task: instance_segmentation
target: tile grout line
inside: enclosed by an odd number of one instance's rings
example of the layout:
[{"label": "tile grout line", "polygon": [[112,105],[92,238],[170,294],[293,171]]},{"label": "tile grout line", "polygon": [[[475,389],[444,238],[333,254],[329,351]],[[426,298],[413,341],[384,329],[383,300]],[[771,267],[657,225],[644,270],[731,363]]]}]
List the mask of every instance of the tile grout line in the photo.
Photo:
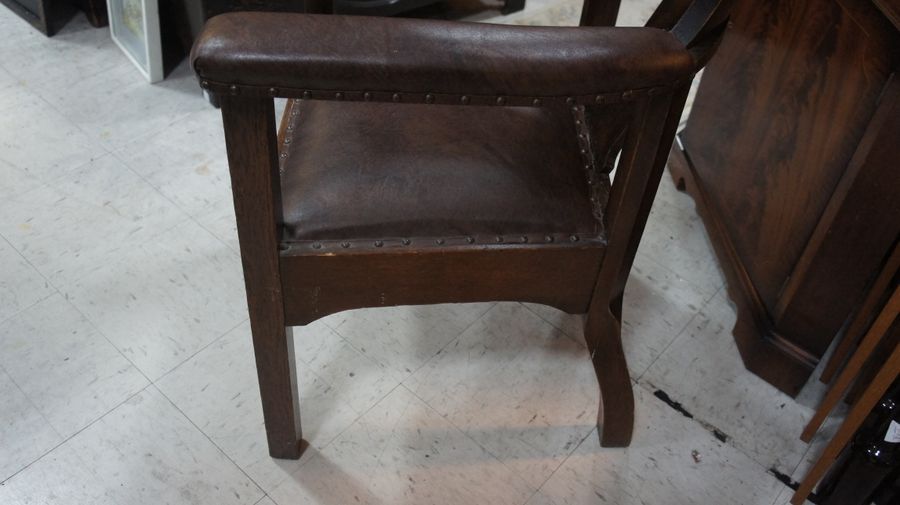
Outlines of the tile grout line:
[{"label": "tile grout line", "polygon": [[[67,122],[76,130],[84,135],[90,140],[92,145],[102,150],[106,156],[112,152],[102,143],[98,142],[94,137],[73,121],[71,117],[45,98],[44,95],[36,90],[24,85],[21,86],[36,97]],[[90,75],[84,78],[93,78],[116,68],[113,66]]]},{"label": "tile grout line", "polygon": [[[43,273],[36,268],[29,259],[24,256],[6,237],[0,234],[0,238],[36,273],[43,279],[47,286],[51,287],[51,292],[33,303],[27,307],[20,309],[1,321],[0,324],[4,324],[17,316],[34,307],[55,295],[61,295],[57,287],[50,282]],[[30,395],[27,394],[8,371],[0,363],[0,371],[8,377],[11,382],[20,392],[26,400],[56,435],[64,441],[67,440],[47,418],[43,411],[39,408]],[[33,461],[6,479],[0,480],[1,484],[34,462]],[[44,456],[40,455],[38,459]]]},{"label": "tile grout line", "polygon": [[[723,285],[707,300],[682,330],[657,357],[638,378],[636,383],[645,390],[653,394],[658,388],[654,385],[644,380],[644,376],[672,345],[681,337],[703,310],[721,292],[728,289]],[[771,470],[776,468],[774,464],[767,467],[766,464],[758,460],[754,454],[736,444],[734,437],[726,434],[727,438],[726,444],[735,449],[748,458],[755,464],[763,468],[766,474],[772,475]],[[709,426],[724,434],[724,432],[720,430],[712,424],[694,416],[691,420],[697,423],[707,431],[710,431]],[[811,448],[807,448],[794,467],[792,473],[801,465],[805,456]]]},{"label": "tile grout line", "polygon": [[[326,443],[319,448],[314,448],[304,437],[303,440],[307,442],[308,446],[305,450],[315,449],[320,454],[352,427],[364,416],[368,413],[384,400],[388,396],[403,384],[399,383],[374,402],[354,419],[343,429],[339,432]],[[273,486],[273,490],[278,488],[282,484],[289,478],[298,472],[300,472],[304,466],[314,459],[314,456],[307,459],[307,461],[300,464],[297,469],[288,476],[280,480]],[[263,490],[267,497],[269,491]],[[314,374],[321,379],[314,371],[309,370]],[[272,501],[277,504],[274,499],[269,496]],[[302,424],[302,412],[301,415],[301,426]],[[301,461],[303,457],[301,454]]]},{"label": "tile grout line", "polygon": [[[496,306],[496,301],[488,309],[468,324],[451,339],[418,367],[414,370],[411,370],[403,379],[398,381],[399,385],[403,383],[411,377],[454,341],[472,326],[481,319]],[[390,371],[390,368],[385,364],[357,348],[356,346],[340,333],[338,329],[327,323],[322,322],[336,334],[352,349],[386,370]],[[393,374],[389,374],[393,378]],[[350,312],[348,311],[340,311],[343,312]]]},{"label": "tile grout line", "polygon": [[273,499],[266,493],[264,492],[263,496],[256,502],[255,501],[254,505],[258,505],[262,503],[266,498],[268,498],[274,503],[275,503]]},{"label": "tile grout line", "polygon": [[210,342],[204,345],[168,370],[154,380],[148,379],[151,383],[155,385],[173,372],[180,368],[196,356],[205,350],[223,339],[230,333],[245,323],[249,321],[249,316],[236,324],[232,327],[226,330],[220,335],[211,340]]},{"label": "tile grout line", "polygon": [[406,381],[411,378],[439,355],[452,344],[458,341],[461,336],[470,328],[485,317],[489,313],[494,310],[498,302],[494,302],[488,309],[463,328],[463,329],[438,350],[418,367],[407,375],[400,383],[405,385]]},{"label": "tile grout line", "polygon": [[534,496],[541,492],[543,488],[557,472],[569,459],[586,440],[593,435],[598,432],[599,428],[594,425],[594,428],[587,433],[574,447],[553,470],[534,492],[522,505],[526,505]]},{"label": "tile grout line", "polygon": [[194,423],[195,422],[180,409],[155,383],[148,386],[152,386],[156,391],[168,401],[171,406],[213,446],[224,457],[236,468],[251,482],[252,482],[263,495],[255,503],[259,503],[266,495],[266,490],[258,483],[239,465],[217,444],[212,440],[210,436]]},{"label": "tile grout line", "polygon": [[[218,237],[210,232],[168,196],[162,193],[156,186],[135,170],[117,154],[120,150],[108,152],[108,155],[115,159],[115,160],[148,186],[154,193],[165,200],[185,218],[173,225],[165,228],[154,234],[152,234],[144,241],[139,243],[138,247],[145,245],[162,235],[171,231],[188,221],[192,221],[205,230],[218,240]],[[233,251],[231,248],[226,246],[229,251]]]},{"label": "tile grout line", "polygon": [[39,303],[49,298],[55,294],[63,295],[59,290],[41,271],[37,269],[31,261],[2,234],[0,234],[0,238],[36,273],[43,279],[47,286],[51,288],[52,292],[46,296],[38,300],[32,304],[17,311],[4,319],[0,320],[0,324],[5,323],[17,315],[33,307]]},{"label": "tile grout line", "polygon": [[[230,333],[249,320],[245,319],[206,345],[151,383],[156,390],[160,392],[172,406],[214,446],[252,482],[265,494],[256,503],[261,502],[269,493],[245,471],[244,468],[233,459],[201,428],[159,387],[158,382],[185,365],[196,356],[205,350],[223,339]],[[325,384],[332,386],[330,382],[327,381],[314,371],[310,369],[309,371]],[[325,444],[323,448],[340,435],[340,433]],[[275,484],[276,488],[284,479]],[[304,362],[307,367],[309,365]],[[351,424],[355,423],[355,419]]]},{"label": "tile grout line", "polygon": [[48,283],[49,286],[54,289],[50,293],[27,306],[17,310],[5,318],[0,321],[0,327],[23,313],[33,308],[37,305],[47,300],[55,295],[59,295],[62,296],[52,285]]},{"label": "tile grout line", "polygon": [[[240,255],[240,250],[236,251],[220,237],[209,229],[180,205],[163,192],[158,186],[152,183],[149,179],[138,172],[126,161],[116,155],[124,149],[120,148],[110,152],[111,155],[131,172],[144,182],[159,195],[188,218],[214,238],[228,250]],[[196,111],[187,114],[172,122],[167,127],[192,115],[203,111]],[[158,236],[175,228],[172,227],[156,235]],[[160,130],[147,136],[157,135],[164,130]]]},{"label": "tile grout line", "polygon": [[[110,146],[103,142],[98,142],[91,133],[87,131],[80,125],[74,122],[71,117],[48,100],[40,93],[36,90],[23,86],[29,92],[37,97],[74,127],[78,131],[82,133],[86,138],[90,139],[92,144],[102,150],[106,154],[113,154],[119,151],[128,144],[138,141],[157,134],[168,128],[176,122],[191,114],[191,112],[183,113],[157,130],[142,133],[123,142],[123,145]],[[112,66],[83,78],[83,79],[92,78],[117,70],[118,66]],[[128,63],[126,58],[120,65],[124,66]]]},{"label": "tile grout line", "polygon": [[710,298],[703,303],[685,324],[677,333],[675,337],[666,345],[664,349],[657,354],[657,355],[645,369],[636,379],[638,382],[642,381],[644,376],[653,366],[671,347],[691,326],[695,320],[709,303],[721,289],[721,286]]},{"label": "tile grout line", "polygon": [[[522,302],[516,302],[543,321],[576,343],[584,347],[588,346],[582,334],[581,338],[577,335],[572,335],[564,329],[558,326],[544,317]],[[543,305],[556,309],[567,317],[582,317],[582,326],[588,314],[570,314],[554,307],[547,305]]]},{"label": "tile grout line", "polygon": [[121,356],[137,371],[147,380],[147,384],[133,394],[127,397],[68,437],[63,436],[38,407],[30,396],[26,394],[11,375],[0,364],[0,369],[5,374],[53,431],[62,440],[40,456],[0,482],[1,485],[28,468],[86,429],[147,388],[153,382],[113,344],[91,319],[86,316],[79,308],[69,301],[67,296],[65,295],[16,248],[4,236],[0,236],[36,273],[41,276],[53,292],[30,306],[17,312],[12,316],[2,321],[5,322],[57,294],[95,331]]},{"label": "tile grout line", "polygon": [[138,395],[147,390],[153,383],[149,383],[117,404],[108,411],[64,439],[37,458],[14,473],[4,480],[0,481],[0,485],[4,484],[42,459],[47,456],[66,443],[101,420],[112,412]]},{"label": "tile grout line", "polygon": [[[709,428],[712,427],[718,430],[715,426],[693,415],[688,420],[698,425],[708,434],[720,444],[728,446],[737,451],[747,458],[750,462],[762,470],[764,474],[771,476],[770,468],[760,462],[750,453],[744,449],[738,446],[734,442],[734,437],[729,436],[724,442],[717,438]],[[636,385],[647,392],[658,401],[665,403],[654,394],[656,389],[654,385],[642,381]],[[670,404],[666,406],[671,408]]]},{"label": "tile grout line", "polygon": [[[476,440],[464,430],[455,424],[449,417],[444,415],[404,384],[402,383],[397,386],[401,386],[440,418],[448,423],[450,426],[476,445],[479,448],[500,464],[511,473],[515,476],[515,478],[527,488],[529,489],[533,486],[520,476],[501,459]],[[528,499],[534,494],[533,492]],[[568,458],[568,456],[564,460]]]},{"label": "tile grout line", "polygon": [[[0,365],[0,372],[5,375],[16,389],[20,392],[27,402],[43,420],[51,430],[60,440],[59,444],[55,445],[46,452],[49,453],[67,440],[47,418],[43,412],[38,407],[31,398],[21,387],[2,365]],[[15,475],[43,457],[47,453],[45,453],[15,472],[7,478],[0,481],[0,486]]]},{"label": "tile grout line", "polygon": [[[717,285],[712,291],[712,294],[707,297],[704,294],[704,287],[695,283],[695,282],[684,277],[678,272],[674,270],[667,264],[659,261],[655,256],[648,253],[641,253],[640,248],[637,254],[641,254],[643,258],[650,261],[667,272],[671,274],[676,278],[686,283],[698,294],[699,294],[705,303],[715,297],[722,288],[722,284]],[[724,278],[724,275],[719,267],[717,267],[717,272],[719,277]],[[710,248],[715,259],[715,252],[710,245]],[[709,242],[708,236],[706,237],[707,245]]]},{"label": "tile grout line", "polygon": [[65,301],[70,306],[89,324],[92,329],[102,336],[105,341],[114,349],[139,373],[144,377],[148,384],[149,385],[154,383],[140,367],[139,367],[114,344],[91,318],[90,318],[75,304],[70,301],[67,294],[62,294]]},{"label": "tile grout line", "polygon": [[[401,383],[407,390],[431,409],[480,448],[499,462],[506,468],[515,474],[514,469],[508,467],[506,463],[491,451],[485,447],[447,417],[443,415],[427,401],[419,396],[416,392],[409,388],[405,379]],[[407,379],[423,368],[440,354],[445,349],[460,338],[470,327],[483,318],[496,307],[496,303],[477,319],[468,326],[458,335],[444,346],[412,374]],[[537,489],[531,494],[526,502],[539,491],[542,486],[571,455],[596,428],[595,426],[579,443],[575,445]],[[563,335],[568,336],[570,340],[578,340],[574,337],[569,335],[564,331],[543,318],[538,314],[531,310],[521,302],[516,302],[520,306]],[[520,478],[520,479],[527,487],[531,487],[531,484]]]},{"label": "tile grout line", "polygon": [[[389,390],[382,396],[375,401],[361,413],[359,414],[344,428],[319,448],[313,448],[320,453],[330,446],[347,431],[357,423],[361,418],[367,414],[398,388],[403,384],[399,383]],[[293,475],[301,470],[313,458],[309,458],[306,462],[302,463],[295,471],[289,475]],[[291,476],[282,479],[274,485],[273,489],[278,487]],[[319,376],[314,370],[309,371],[328,384],[330,384]],[[312,448],[311,443],[306,450]],[[302,411],[301,414],[301,427],[302,425]],[[274,503],[276,501],[270,497]]]}]

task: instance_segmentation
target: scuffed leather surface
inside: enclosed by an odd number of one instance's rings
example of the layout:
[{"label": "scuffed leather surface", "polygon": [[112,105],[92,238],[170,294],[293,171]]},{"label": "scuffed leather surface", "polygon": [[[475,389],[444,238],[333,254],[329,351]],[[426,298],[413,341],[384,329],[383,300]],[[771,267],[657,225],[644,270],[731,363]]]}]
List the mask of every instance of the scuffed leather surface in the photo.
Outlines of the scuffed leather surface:
[{"label": "scuffed leather surface", "polygon": [[282,162],[282,185],[285,237],[296,240],[377,239],[395,237],[442,237],[463,235],[549,233],[599,235],[601,224],[593,217],[588,184],[576,137],[574,118],[566,108],[490,107],[323,101],[296,101],[299,110],[289,134],[288,155]]},{"label": "scuffed leather surface", "polygon": [[691,75],[695,69],[691,56],[669,32],[652,28],[568,27],[526,27],[414,19],[252,12],[220,14],[208,21],[192,52],[192,64],[201,79],[239,85],[334,90],[489,94],[529,96],[566,96],[619,91],[667,85]]}]

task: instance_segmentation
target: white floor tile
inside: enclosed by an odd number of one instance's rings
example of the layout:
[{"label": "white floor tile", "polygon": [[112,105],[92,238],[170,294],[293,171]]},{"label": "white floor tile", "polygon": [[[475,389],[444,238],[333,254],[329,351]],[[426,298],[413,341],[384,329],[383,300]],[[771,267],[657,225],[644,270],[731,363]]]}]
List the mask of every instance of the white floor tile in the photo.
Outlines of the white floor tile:
[{"label": "white floor tile", "polygon": [[41,415],[4,370],[0,370],[0,397],[4,406],[0,410],[0,482],[2,482],[31,463],[64,440]]},{"label": "white floor tile", "polygon": [[330,386],[336,397],[346,404],[358,414],[362,414],[368,410],[399,384],[386,367],[359,352],[321,321],[317,321],[307,326],[293,328],[296,358]]},{"label": "white floor tile", "polygon": [[58,180],[0,202],[0,213],[4,218],[0,223],[0,233],[56,287],[63,288],[86,276],[96,275],[109,264],[126,256],[138,246],[160,233],[187,219],[183,213],[113,156],[106,155],[97,160],[60,174]]},{"label": "white floor tile", "polygon": [[163,82],[150,85],[129,61],[123,60],[115,66],[84,79],[68,83],[65,88],[54,88],[49,91],[39,91],[48,102],[95,141],[109,150],[116,150],[141,137],[160,131],[190,113],[211,107],[202,97],[196,78],[187,61],[182,62]]},{"label": "white floor tile", "polygon": [[[791,505],[790,501],[795,491],[788,487],[784,487],[772,505]],[[804,501],[804,505],[814,505],[809,500]]]},{"label": "white floor tile", "polygon": [[148,382],[80,313],[59,295],[55,294],[0,324],[0,364],[57,432],[64,437],[71,436],[146,386]]},{"label": "white floor tile", "polygon": [[73,83],[90,77],[115,66],[128,63],[126,56],[110,41],[109,28],[97,29],[91,26],[84,15],[78,14],[58,32],[51,37],[47,37],[31,29],[34,33],[24,34],[16,38],[14,43],[4,46],[0,51],[3,65],[13,70],[21,83],[29,88],[46,92],[67,87]]},{"label": "white floor tile", "polygon": [[[724,283],[724,278],[707,235],[703,224],[695,210],[674,204],[662,199],[658,199],[651,210],[638,252],[659,263],[689,282],[708,299],[718,291]],[[661,184],[670,184],[664,179]]]},{"label": "white floor tile", "polygon": [[[63,173],[106,154],[104,149],[41,98],[20,84],[16,83],[3,89],[0,95],[0,160],[21,170],[31,178],[41,182],[59,181]],[[7,193],[10,189],[9,181],[3,181],[0,185]],[[16,192],[20,194],[26,189],[20,186]]]},{"label": "white floor tile", "polygon": [[493,304],[481,303],[477,304],[455,304],[420,306],[411,306],[365,309],[343,312],[328,318],[325,322],[361,352],[387,367],[395,378],[401,380],[411,374],[488,310]]},{"label": "white floor tile", "polygon": [[209,107],[187,116],[159,132],[139,139],[125,146],[116,153],[126,164],[185,212],[235,251],[239,250],[222,124],[221,111]]},{"label": "white floor tile", "polygon": [[686,192],[678,189],[667,167],[666,171],[663,174],[655,198],[654,203],[659,205],[666,204],[677,209],[685,210],[687,217],[697,215],[696,210],[696,204],[692,197]]},{"label": "white floor tile", "polygon": [[233,203],[230,201],[226,202],[222,202],[217,206],[212,206],[204,210],[204,212],[196,218],[197,222],[235,252],[239,253],[240,249]]},{"label": "white floor tile", "polygon": [[158,236],[151,242],[131,248],[97,272],[76,282],[65,293],[76,307],[89,318],[114,345],[151,380],[155,380],[247,318],[241,267],[238,255],[190,220]]},{"label": "white floor tile", "polygon": [[[182,503],[220,505],[254,504],[262,497],[262,491],[227,458],[154,387],[150,386],[67,442],[99,482],[105,487],[105,495],[122,504],[138,504]],[[74,476],[62,474],[56,478],[70,482]]]},{"label": "white floor tile", "polygon": [[799,433],[814,411],[799,404],[744,368],[731,333],[735,320],[735,314],[723,293],[719,293],[704,308],[691,324],[645,374],[642,381],[666,392],[700,420],[711,424],[729,436],[734,444],[749,454],[765,468],[775,467],[786,474],[797,465],[806,450],[806,445],[799,438]]},{"label": "white floor tile", "polygon": [[[268,452],[249,324],[244,323],[202,351],[159,381],[158,387],[177,407],[260,486],[269,492],[307,460],[306,456],[300,461],[272,459]],[[301,407],[301,418],[304,439],[315,448],[323,448],[358,417],[358,413],[350,407],[342,391],[319,377],[302,363],[298,368],[298,379]]]},{"label": "white floor tile", "polygon": [[280,505],[313,503],[332,504],[406,504],[439,503],[443,505],[485,503],[508,505],[524,503],[533,491],[511,471],[402,386],[401,385],[322,451],[318,452],[290,478],[269,494]]},{"label": "white floor tile", "polygon": [[628,449],[601,449],[596,433],[592,433],[541,488],[538,496],[532,498],[528,505],[565,505],[588,504],[630,505],[656,504],[677,505],[713,504],[718,505],[770,505],[782,486],[760,466],[736,449],[715,439],[709,432],[658,400],[641,388],[636,388],[636,415],[638,420],[633,442]]},{"label": "white floor tile", "polygon": [[[674,340],[703,305],[706,295],[683,278],[639,253],[636,258],[626,287],[623,305],[622,339],[631,377],[640,377],[647,369]],[[570,315],[550,307],[533,304],[524,304],[530,309],[555,326],[576,339],[583,342],[583,320],[581,315]]]},{"label": "white floor tile", "polygon": [[56,290],[8,243],[0,236],[0,264],[3,270],[0,280],[0,321],[4,321],[16,313],[53,294]]},{"label": "white floor tile", "polygon": [[220,111],[211,106],[188,115],[158,132],[132,142],[115,153],[122,161],[192,217],[196,219],[206,214],[208,208],[219,208],[224,203],[230,206],[232,200],[221,115]]},{"label": "white floor tile", "polygon": [[0,503],[7,505],[71,505],[75,504],[106,505],[125,505],[117,500],[107,490],[108,483],[97,477],[79,456],[70,444],[63,444],[15,476],[0,485]]},{"label": "white floor tile", "polygon": [[[646,22],[660,3],[659,0],[627,0],[621,4],[619,13],[616,22],[616,26],[644,26]],[[578,0],[569,0],[579,5],[582,3]]]},{"label": "white floor tile", "polygon": [[38,187],[42,184],[39,179],[25,170],[0,159],[0,201],[5,201],[19,194],[27,192]]},{"label": "white floor tile", "polygon": [[5,69],[0,64],[0,90],[3,90],[17,82],[11,73]]},{"label": "white floor tile", "polygon": [[[820,456],[842,423],[846,414],[846,405],[842,403],[837,409],[833,415],[825,420],[807,447],[807,449],[799,463],[791,472],[781,469],[778,470],[789,475],[794,482],[801,482],[805,477],[808,471],[817,463]],[[793,494],[793,490],[786,487],[774,504],[776,505],[787,505],[790,499]],[[814,378],[818,375],[814,373]]]},{"label": "white floor tile", "polygon": [[563,334],[518,303],[499,303],[405,382],[412,391],[536,489],[543,483],[585,436],[595,428],[599,403],[599,388],[586,346]]}]

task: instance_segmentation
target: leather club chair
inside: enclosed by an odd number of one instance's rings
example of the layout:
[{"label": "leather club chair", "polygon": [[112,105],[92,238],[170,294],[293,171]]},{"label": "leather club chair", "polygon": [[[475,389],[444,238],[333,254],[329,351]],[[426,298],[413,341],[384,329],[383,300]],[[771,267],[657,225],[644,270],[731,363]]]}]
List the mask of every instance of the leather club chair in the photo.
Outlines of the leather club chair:
[{"label": "leather club chair", "polygon": [[[609,4],[587,1],[580,27],[519,27],[474,23],[302,14],[228,13],[211,19],[193,48],[192,62],[203,88],[220,97],[252,332],[270,454],[277,458],[299,458],[302,447],[291,328],[339,311],[363,307],[485,301],[525,301],[549,305],[574,314],[585,314],[584,333],[600,386],[602,405],[598,417],[602,446],[628,446],[632,436],[634,404],[620,336],[623,291],[693,76],[710,57],[727,21],[727,0],[664,0],[647,28],[608,28]],[[273,96],[291,98],[276,133]]]}]

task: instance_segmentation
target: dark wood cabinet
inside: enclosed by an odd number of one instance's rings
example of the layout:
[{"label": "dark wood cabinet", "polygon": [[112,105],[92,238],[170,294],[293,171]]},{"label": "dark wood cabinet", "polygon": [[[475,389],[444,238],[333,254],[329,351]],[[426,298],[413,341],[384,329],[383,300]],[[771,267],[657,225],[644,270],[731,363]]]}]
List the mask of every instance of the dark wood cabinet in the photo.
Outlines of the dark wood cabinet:
[{"label": "dark wood cabinet", "polygon": [[208,19],[213,16],[227,12],[240,11],[266,11],[289,12],[304,12],[307,1],[301,0],[203,0],[204,19]]},{"label": "dark wood cabinet", "polygon": [[0,0],[0,4],[4,5],[41,32],[48,36],[52,36],[71,18],[75,11],[74,7],[67,2],[48,0]]},{"label": "dark wood cabinet", "polygon": [[673,176],[694,198],[727,277],[729,294],[739,310],[734,335],[746,367],[787,393],[796,395],[852,312],[900,233],[900,78],[898,74],[898,0],[738,0],[720,50],[705,71],[688,123],[676,142],[670,164]]}]

